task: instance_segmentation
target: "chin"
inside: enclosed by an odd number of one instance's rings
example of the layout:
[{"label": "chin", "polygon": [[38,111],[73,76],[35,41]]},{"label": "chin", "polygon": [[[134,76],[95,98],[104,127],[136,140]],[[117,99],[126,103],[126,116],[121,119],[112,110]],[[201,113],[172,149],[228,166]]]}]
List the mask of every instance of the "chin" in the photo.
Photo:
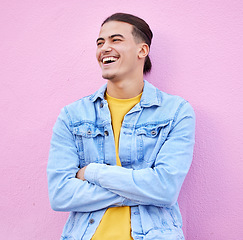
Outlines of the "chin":
[{"label": "chin", "polygon": [[115,78],[116,77],[115,74],[102,74],[102,76],[104,79],[111,80]]}]

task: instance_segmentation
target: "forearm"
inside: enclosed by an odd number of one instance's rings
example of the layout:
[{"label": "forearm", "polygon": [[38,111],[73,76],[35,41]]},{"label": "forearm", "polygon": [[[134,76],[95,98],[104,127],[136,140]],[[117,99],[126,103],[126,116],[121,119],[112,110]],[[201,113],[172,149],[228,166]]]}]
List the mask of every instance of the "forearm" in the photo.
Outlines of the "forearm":
[{"label": "forearm", "polygon": [[120,206],[133,206],[138,205],[122,197],[117,194],[110,191],[99,186],[78,179],[74,177],[64,177],[59,178],[49,170],[49,196],[52,208],[57,211],[66,211],[89,212],[94,211],[109,207]]},{"label": "forearm", "polygon": [[[116,166],[109,166],[101,164],[97,164],[93,163],[95,164],[90,164],[86,170],[86,179],[92,183],[96,185],[106,189],[125,198],[130,199],[140,205],[151,205],[160,206],[160,207],[173,205],[176,201],[179,193],[181,180],[178,176],[172,180],[172,182],[167,183],[168,179],[172,179],[171,173],[166,173],[166,171],[162,169],[158,168],[153,169],[151,168],[136,170],[128,169]],[[90,177],[91,174],[94,177]]]}]

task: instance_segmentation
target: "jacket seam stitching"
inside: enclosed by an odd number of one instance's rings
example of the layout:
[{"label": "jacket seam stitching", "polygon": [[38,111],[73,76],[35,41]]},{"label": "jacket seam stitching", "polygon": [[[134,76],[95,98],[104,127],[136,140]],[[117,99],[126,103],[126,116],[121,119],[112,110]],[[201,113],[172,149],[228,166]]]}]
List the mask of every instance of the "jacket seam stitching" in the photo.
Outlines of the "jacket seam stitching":
[{"label": "jacket seam stitching", "polygon": [[71,118],[69,113],[67,107],[64,107],[64,110],[69,121],[69,125],[72,129],[73,127],[73,126]]},{"label": "jacket seam stitching", "polygon": [[185,100],[183,101],[182,101],[178,107],[174,117],[171,129],[171,131],[174,127],[174,125],[176,121],[180,111],[183,106],[187,103],[189,102]]}]

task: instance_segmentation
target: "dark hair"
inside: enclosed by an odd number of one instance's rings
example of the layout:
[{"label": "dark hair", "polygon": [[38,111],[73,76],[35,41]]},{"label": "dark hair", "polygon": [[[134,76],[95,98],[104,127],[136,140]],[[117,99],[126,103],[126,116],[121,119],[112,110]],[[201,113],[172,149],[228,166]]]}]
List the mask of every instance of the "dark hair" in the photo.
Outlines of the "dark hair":
[{"label": "dark hair", "polygon": [[[132,33],[135,39],[136,40],[143,41],[150,47],[153,35],[153,34],[148,24],[142,19],[136,16],[130,14],[122,13],[115,13],[109,17],[103,22],[101,26],[110,21],[116,21],[125,22],[130,24],[133,25],[133,29]],[[147,56],[145,60],[143,71],[144,75],[145,74],[151,71],[152,65],[149,56]]]}]

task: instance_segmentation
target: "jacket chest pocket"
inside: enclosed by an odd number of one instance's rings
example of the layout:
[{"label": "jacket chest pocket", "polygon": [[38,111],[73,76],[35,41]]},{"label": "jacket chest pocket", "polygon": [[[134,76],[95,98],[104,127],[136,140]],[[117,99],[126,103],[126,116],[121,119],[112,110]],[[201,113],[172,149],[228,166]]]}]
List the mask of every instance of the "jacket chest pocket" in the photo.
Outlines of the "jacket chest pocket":
[{"label": "jacket chest pocket", "polygon": [[103,151],[104,145],[104,129],[103,127],[99,127],[91,123],[85,123],[79,126],[75,127],[74,126],[73,132],[75,139],[76,146],[80,161],[80,167],[83,167],[87,165],[92,162],[101,163],[103,163],[104,159],[104,149]]},{"label": "jacket chest pocket", "polygon": [[147,124],[138,128],[137,127],[136,134],[137,138],[136,142],[137,148],[137,153],[138,161],[140,162],[144,161],[146,162],[150,162],[155,161],[156,157],[164,142],[167,136],[170,129],[171,124],[171,120],[166,122],[155,124]]}]

